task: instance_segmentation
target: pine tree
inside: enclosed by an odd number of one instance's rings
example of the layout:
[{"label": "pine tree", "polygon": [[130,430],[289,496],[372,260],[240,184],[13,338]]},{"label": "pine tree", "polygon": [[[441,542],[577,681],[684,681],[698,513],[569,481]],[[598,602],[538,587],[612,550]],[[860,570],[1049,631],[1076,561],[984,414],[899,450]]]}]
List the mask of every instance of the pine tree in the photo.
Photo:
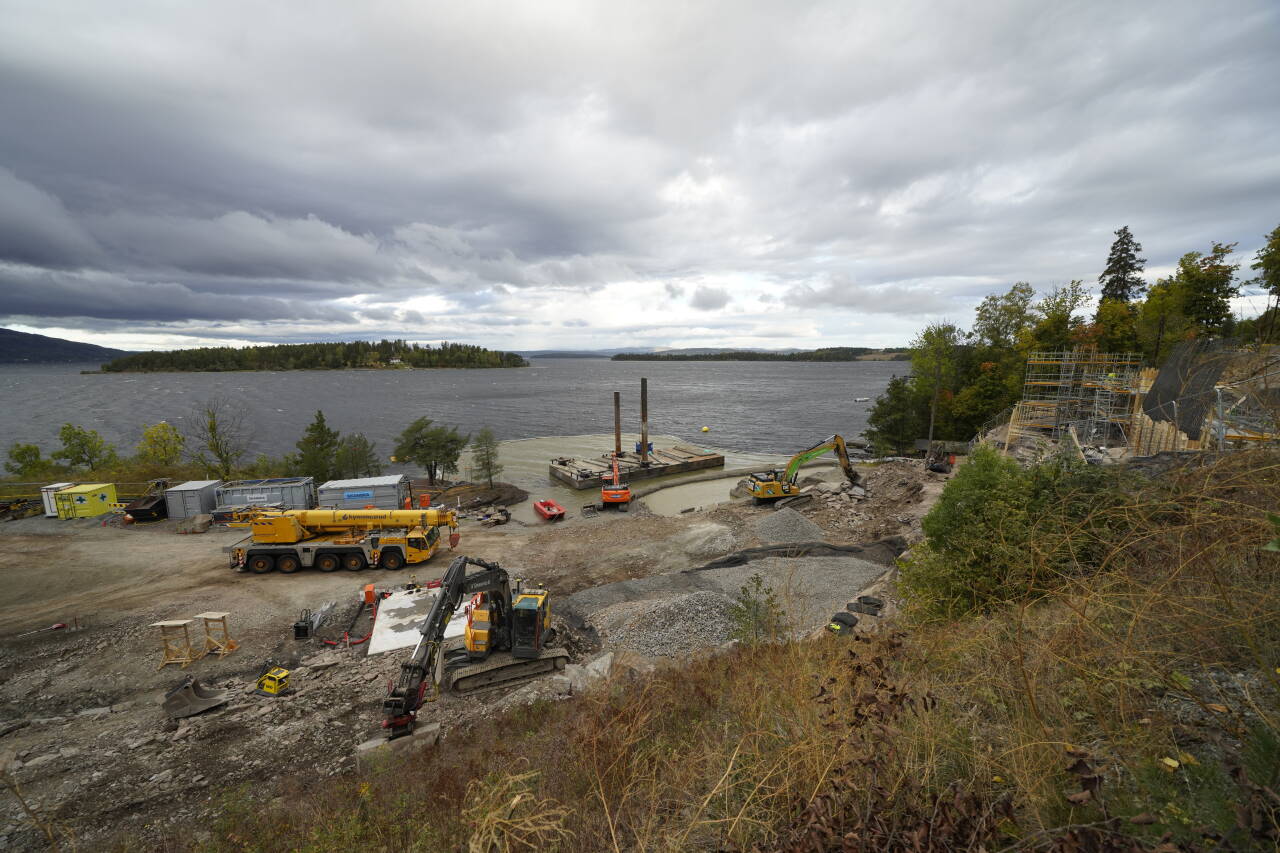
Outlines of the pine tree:
[{"label": "pine tree", "polygon": [[502,472],[503,467],[499,461],[499,453],[498,444],[493,432],[486,426],[478,432],[472,441],[472,457],[480,476],[486,479],[489,487],[493,488],[494,478]]},{"label": "pine tree", "polygon": [[1147,289],[1142,276],[1146,259],[1138,257],[1138,253],[1142,251],[1142,246],[1134,239],[1128,225],[1115,232],[1116,238],[1111,247],[1106,267],[1098,280],[1101,286],[1100,300],[1113,300],[1123,302],[1131,302]]},{"label": "pine tree", "polygon": [[881,455],[892,453],[899,454],[909,452],[922,433],[923,421],[920,415],[920,399],[909,378],[894,376],[890,381],[884,393],[877,398],[868,417],[868,428],[863,433]]},{"label": "pine tree", "polygon": [[381,475],[383,469],[374,444],[360,432],[342,437],[336,450],[333,475],[340,478],[356,478]]},{"label": "pine tree", "polygon": [[336,468],[336,455],[340,441],[340,432],[328,428],[323,412],[318,410],[314,420],[307,428],[303,436],[296,444],[298,451],[296,462],[297,467],[303,476],[313,477],[318,484],[332,479]]}]

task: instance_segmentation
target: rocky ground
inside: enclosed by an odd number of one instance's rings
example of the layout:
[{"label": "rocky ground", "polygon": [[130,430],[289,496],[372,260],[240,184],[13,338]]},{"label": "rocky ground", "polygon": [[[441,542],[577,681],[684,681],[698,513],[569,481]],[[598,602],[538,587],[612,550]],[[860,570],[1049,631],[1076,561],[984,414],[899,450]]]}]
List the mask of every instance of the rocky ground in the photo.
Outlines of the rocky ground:
[{"label": "rocky ground", "polygon": [[[339,602],[325,631],[339,638],[365,582],[385,588],[437,578],[450,561],[447,553],[402,573],[251,575],[229,571],[223,549],[243,533],[216,528],[203,535],[178,536],[172,523],[123,530],[90,520],[63,522],[38,518],[0,524],[0,750],[10,791],[0,799],[0,848],[41,849],[46,845],[40,826],[54,827],[84,850],[102,846],[114,837],[159,842],[181,826],[212,826],[228,791],[248,782],[262,798],[279,779],[325,779],[355,767],[359,744],[380,735],[381,701],[402,660],[396,653],[367,658],[362,649],[291,639],[299,610]],[[677,517],[651,516],[643,508],[550,524],[489,527],[463,522],[461,552],[502,563],[553,591],[553,609],[579,621],[558,626],[573,659],[566,670],[509,691],[464,698],[446,696],[424,708],[421,720],[440,724],[444,736],[463,720],[538,698],[567,698],[620,668],[637,671],[723,646],[730,636],[729,607],[742,584],[755,572],[769,579],[798,626],[812,627],[883,574],[885,568],[854,557],[793,558],[773,556],[725,569],[692,571],[707,561],[754,546],[821,539],[834,544],[858,543],[894,533],[918,539],[920,521],[944,480],[906,462],[864,467],[865,495],[815,479],[809,503],[780,511],[739,502]],[[242,647],[226,658],[206,657],[184,670],[157,667],[160,658],[154,620],[192,617],[203,610],[230,610],[232,632]],[[164,692],[188,674],[234,693],[229,704],[183,721],[169,720],[160,708]],[[294,693],[277,699],[251,694],[260,668],[273,663],[292,669]],[[58,621],[81,627],[19,636]],[[32,822],[14,795],[15,788],[39,818]]]}]

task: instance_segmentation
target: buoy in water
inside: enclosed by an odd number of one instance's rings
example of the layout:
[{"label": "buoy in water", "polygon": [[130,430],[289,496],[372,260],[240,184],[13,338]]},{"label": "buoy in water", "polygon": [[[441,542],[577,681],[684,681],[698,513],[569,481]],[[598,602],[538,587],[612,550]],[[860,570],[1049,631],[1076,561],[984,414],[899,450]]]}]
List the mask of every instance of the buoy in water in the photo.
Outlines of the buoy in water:
[{"label": "buoy in water", "polygon": [[709,426],[702,426],[701,431],[705,433],[710,431],[710,430]]}]

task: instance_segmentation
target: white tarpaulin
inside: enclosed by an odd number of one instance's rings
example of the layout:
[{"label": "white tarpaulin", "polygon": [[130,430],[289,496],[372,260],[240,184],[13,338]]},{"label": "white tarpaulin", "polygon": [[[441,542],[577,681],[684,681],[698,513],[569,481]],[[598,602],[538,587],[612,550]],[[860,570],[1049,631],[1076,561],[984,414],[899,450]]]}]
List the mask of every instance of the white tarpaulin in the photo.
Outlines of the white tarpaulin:
[{"label": "white tarpaulin", "polygon": [[[368,656],[414,646],[420,638],[419,630],[439,593],[439,589],[425,589],[413,591],[397,591],[381,601],[373,631],[368,644]],[[464,600],[446,626],[445,633],[446,638],[463,636],[465,624],[465,608],[468,602]]]}]

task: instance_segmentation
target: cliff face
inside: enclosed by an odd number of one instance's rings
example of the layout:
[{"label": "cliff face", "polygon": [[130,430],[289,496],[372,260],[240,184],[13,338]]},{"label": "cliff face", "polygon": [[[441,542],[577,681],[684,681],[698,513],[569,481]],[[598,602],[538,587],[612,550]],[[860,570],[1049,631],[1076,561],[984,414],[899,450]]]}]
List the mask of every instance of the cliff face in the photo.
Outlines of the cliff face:
[{"label": "cliff face", "polygon": [[130,353],[125,351],[35,334],[25,333],[9,329],[0,328],[0,364],[79,363],[105,362]]}]

